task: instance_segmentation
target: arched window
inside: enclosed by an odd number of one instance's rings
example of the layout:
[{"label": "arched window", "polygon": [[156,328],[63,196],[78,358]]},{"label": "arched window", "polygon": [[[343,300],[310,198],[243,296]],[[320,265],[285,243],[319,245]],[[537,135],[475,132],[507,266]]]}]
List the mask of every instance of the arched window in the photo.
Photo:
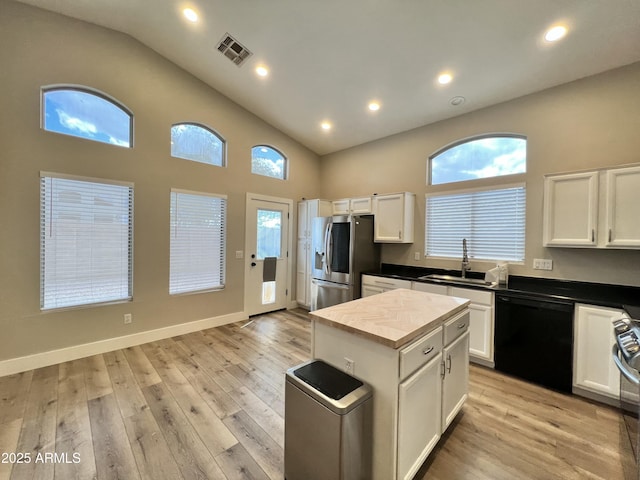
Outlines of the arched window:
[{"label": "arched window", "polygon": [[252,161],[251,169],[252,173],[279,179],[286,180],[287,166],[287,161],[285,156],[277,150],[271,147],[264,145],[258,145],[253,147],[251,151]]},{"label": "arched window", "polygon": [[[485,183],[477,188],[470,188],[468,183],[464,184],[464,189],[455,187],[445,192],[439,190],[426,193],[425,218],[425,256],[432,257],[461,259],[463,252],[463,242],[468,250],[468,257],[473,260],[501,260],[521,263],[525,261],[526,183],[509,184],[503,179]],[[526,173],[526,137],[512,134],[491,134],[463,140],[443,148],[429,158],[429,184],[436,185]]]},{"label": "arched window", "polygon": [[194,123],[180,123],[172,126],[171,131],[171,156],[217,166],[225,166],[225,150],[226,144],[224,140],[212,130],[205,126]]},{"label": "arched window", "polygon": [[522,173],[526,173],[526,137],[512,134],[492,134],[467,139],[447,146],[433,154],[429,160],[429,184],[436,185],[476,179]]},{"label": "arched window", "polygon": [[42,127],[47,131],[74,136],[104,143],[131,148],[133,144],[133,115],[131,111],[118,102],[107,95],[85,87],[75,86],[51,86],[42,88]]}]

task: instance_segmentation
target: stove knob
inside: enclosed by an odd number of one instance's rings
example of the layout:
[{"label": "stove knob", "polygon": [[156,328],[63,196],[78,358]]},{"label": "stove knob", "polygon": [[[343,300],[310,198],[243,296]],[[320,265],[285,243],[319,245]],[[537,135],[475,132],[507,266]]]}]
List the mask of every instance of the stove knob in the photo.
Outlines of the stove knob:
[{"label": "stove knob", "polygon": [[618,334],[628,331],[630,328],[630,322],[627,318],[623,317],[621,318],[613,321],[613,325],[616,332]]},{"label": "stove knob", "polygon": [[635,354],[639,352],[640,350],[640,346],[637,342],[627,347],[625,347],[626,351],[630,354]]}]

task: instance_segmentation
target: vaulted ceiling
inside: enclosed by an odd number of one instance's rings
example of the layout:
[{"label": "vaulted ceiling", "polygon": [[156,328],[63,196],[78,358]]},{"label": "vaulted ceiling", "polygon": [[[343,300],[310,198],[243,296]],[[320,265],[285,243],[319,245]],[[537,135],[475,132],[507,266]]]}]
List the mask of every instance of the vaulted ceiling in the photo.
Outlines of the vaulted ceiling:
[{"label": "vaulted ceiling", "polygon": [[[640,0],[337,0],[19,0],[26,3],[129,34],[320,155],[330,153],[518,97],[640,60]],[[252,53],[239,67],[217,49],[218,44],[228,34]],[[545,30],[559,23],[567,28],[567,35],[556,43],[544,40]],[[186,19],[182,10],[190,7],[199,17],[194,23]],[[437,82],[441,73],[452,75],[448,85]],[[261,77],[255,72],[258,65],[268,68],[268,75]],[[367,107],[373,100],[380,105],[376,112]],[[461,97],[459,106],[451,104],[454,97]],[[331,126],[327,131],[321,127],[323,121]]]}]

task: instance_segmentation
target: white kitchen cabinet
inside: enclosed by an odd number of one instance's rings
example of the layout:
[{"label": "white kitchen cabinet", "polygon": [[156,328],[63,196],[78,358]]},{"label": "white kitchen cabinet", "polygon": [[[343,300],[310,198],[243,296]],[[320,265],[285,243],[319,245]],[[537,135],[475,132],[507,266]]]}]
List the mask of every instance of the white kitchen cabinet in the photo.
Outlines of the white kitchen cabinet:
[{"label": "white kitchen cabinet", "polygon": [[332,202],[332,207],[333,215],[357,215],[372,214],[372,204],[371,197],[360,197],[358,198],[352,198],[336,200]]},{"label": "white kitchen cabinet", "polygon": [[636,206],[640,204],[640,166],[630,166],[586,172],[545,176],[544,200],[543,245],[550,247],[579,247],[633,249],[640,249],[640,219]]},{"label": "white kitchen cabinet", "polygon": [[441,434],[441,412],[440,399],[442,390],[441,367],[441,357],[438,355],[399,385],[398,414],[398,479],[411,480],[440,438]]},{"label": "white kitchen cabinet", "polygon": [[563,246],[582,247],[595,246],[597,241],[598,194],[599,180],[599,172],[585,172],[561,175],[551,175],[544,178],[543,234],[543,246]]},{"label": "white kitchen cabinet", "polygon": [[331,215],[331,202],[325,200],[315,199],[310,200],[304,200],[298,203],[298,223],[297,244],[296,267],[296,302],[303,307],[309,308],[311,301],[311,281],[312,275],[311,234],[313,219],[320,216],[327,216]]},{"label": "white kitchen cabinet", "polygon": [[574,364],[573,381],[574,393],[580,394],[584,391],[613,399],[619,399],[620,381],[620,374],[613,361],[611,352],[612,346],[615,342],[614,330],[612,326],[612,321],[621,317],[624,311],[611,308],[581,304],[577,304],[575,309],[574,326]]},{"label": "white kitchen cabinet", "polygon": [[469,354],[469,343],[470,333],[466,331],[443,349],[444,373],[442,391],[442,431],[443,433],[453,420],[462,407],[468,396]]},{"label": "white kitchen cabinet", "polygon": [[411,289],[411,281],[400,279],[381,277],[370,275],[362,275],[361,292],[361,297],[366,297],[387,291],[399,288]]},{"label": "white kitchen cabinet", "polygon": [[470,289],[455,287],[449,287],[448,294],[455,297],[468,298],[471,302],[469,306],[470,317],[469,332],[470,336],[469,341],[469,350],[471,361],[493,368],[494,364],[494,327],[495,323],[494,312],[494,306],[495,296],[493,292],[474,289]]},{"label": "white kitchen cabinet", "polygon": [[606,247],[615,248],[640,248],[640,214],[638,210],[640,203],[640,166],[614,169],[607,170],[605,175],[606,183],[605,235],[604,242]]},{"label": "white kitchen cabinet", "polygon": [[448,295],[448,287],[445,285],[421,282],[412,282],[412,288],[413,290],[444,295]]},{"label": "white kitchen cabinet", "polygon": [[374,239],[376,242],[387,243],[413,243],[414,239],[414,220],[415,194],[407,192],[402,193],[379,195],[373,197],[373,212],[375,216]]}]

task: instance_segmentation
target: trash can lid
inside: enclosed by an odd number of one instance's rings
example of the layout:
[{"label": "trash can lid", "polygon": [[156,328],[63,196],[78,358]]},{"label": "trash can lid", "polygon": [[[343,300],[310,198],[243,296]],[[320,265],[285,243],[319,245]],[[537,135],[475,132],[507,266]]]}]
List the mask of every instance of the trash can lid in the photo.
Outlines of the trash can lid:
[{"label": "trash can lid", "polygon": [[312,386],[320,392],[333,400],[339,400],[350,393],[362,386],[363,382],[343,372],[321,360],[316,360],[294,370],[293,374],[306,383]]}]

